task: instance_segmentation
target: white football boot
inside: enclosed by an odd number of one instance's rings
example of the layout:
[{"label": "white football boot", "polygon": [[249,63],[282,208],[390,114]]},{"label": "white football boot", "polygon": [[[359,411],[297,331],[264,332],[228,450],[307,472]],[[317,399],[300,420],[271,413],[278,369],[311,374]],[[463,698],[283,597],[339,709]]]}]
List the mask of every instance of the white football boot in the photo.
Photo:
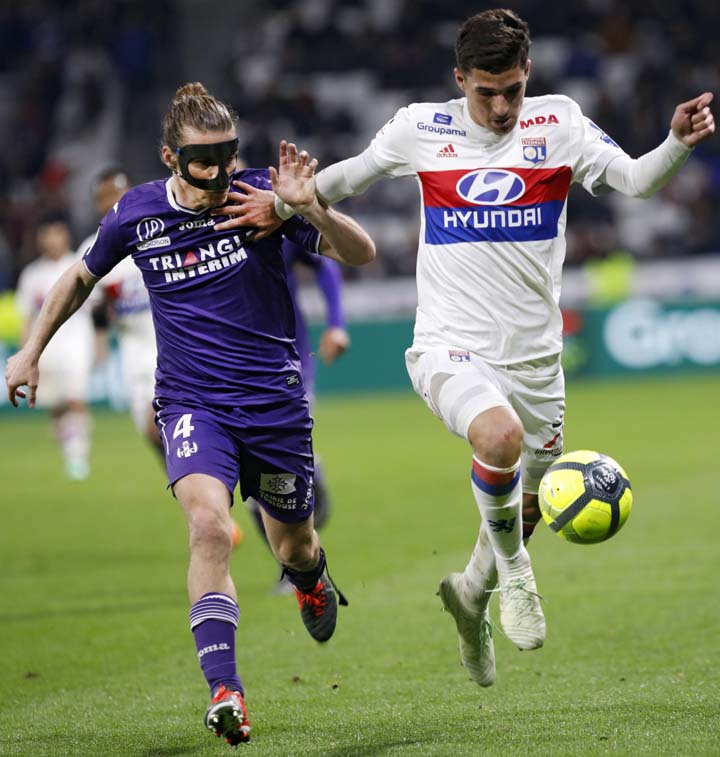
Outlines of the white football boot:
[{"label": "white football boot", "polygon": [[522,650],[531,650],[541,647],[545,641],[546,626],[534,577],[528,552],[523,545],[517,555],[509,560],[498,558],[496,562],[498,574],[498,588],[494,589],[499,595],[501,625],[506,636]]},{"label": "white football boot", "polygon": [[457,629],[461,662],[474,682],[485,688],[495,683],[496,675],[495,654],[488,608],[492,586],[471,592],[468,589],[464,573],[452,573],[442,580],[438,592],[445,608],[454,618]]}]

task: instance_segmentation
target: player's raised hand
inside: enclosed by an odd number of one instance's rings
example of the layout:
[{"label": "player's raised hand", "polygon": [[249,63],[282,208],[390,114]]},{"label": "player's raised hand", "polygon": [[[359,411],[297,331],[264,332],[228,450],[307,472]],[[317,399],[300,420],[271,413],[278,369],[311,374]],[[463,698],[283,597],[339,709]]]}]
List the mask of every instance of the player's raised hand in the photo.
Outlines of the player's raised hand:
[{"label": "player's raised hand", "polygon": [[279,150],[279,164],[277,170],[273,167],[269,168],[270,177],[275,194],[286,203],[296,209],[297,212],[302,213],[317,203],[314,174],[318,163],[316,158],[310,159],[306,151],[298,151],[295,144],[282,139]]},{"label": "player's raised hand", "polygon": [[276,214],[274,206],[274,193],[269,190],[264,190],[236,179],[232,185],[241,191],[229,191],[227,202],[224,206],[214,209],[211,215],[224,217],[226,219],[215,225],[216,230],[239,228],[253,228],[252,237],[253,241],[261,239],[269,235],[281,225],[282,221]]},{"label": "player's raised hand", "polygon": [[701,95],[677,106],[671,122],[671,129],[676,138],[690,149],[714,133],[715,129],[714,116],[709,106],[713,99],[713,93],[706,92]]},{"label": "player's raised hand", "polygon": [[[37,360],[33,359],[22,350],[16,354],[10,357],[7,362],[5,375],[8,392],[8,397],[13,406],[18,407],[18,399],[27,397],[29,407],[35,406],[39,372]],[[21,386],[28,386],[28,391],[20,389]]]}]

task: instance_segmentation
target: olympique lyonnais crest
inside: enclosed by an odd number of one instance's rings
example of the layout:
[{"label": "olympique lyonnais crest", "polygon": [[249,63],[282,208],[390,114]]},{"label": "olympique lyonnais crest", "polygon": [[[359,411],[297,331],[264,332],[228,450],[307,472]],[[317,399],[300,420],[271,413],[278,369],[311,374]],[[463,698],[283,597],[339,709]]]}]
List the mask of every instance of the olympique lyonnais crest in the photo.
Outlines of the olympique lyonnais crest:
[{"label": "olympique lyonnais crest", "polygon": [[533,163],[537,163],[545,161],[547,157],[546,137],[542,137],[530,138],[521,138],[521,143],[523,147],[523,159]]}]

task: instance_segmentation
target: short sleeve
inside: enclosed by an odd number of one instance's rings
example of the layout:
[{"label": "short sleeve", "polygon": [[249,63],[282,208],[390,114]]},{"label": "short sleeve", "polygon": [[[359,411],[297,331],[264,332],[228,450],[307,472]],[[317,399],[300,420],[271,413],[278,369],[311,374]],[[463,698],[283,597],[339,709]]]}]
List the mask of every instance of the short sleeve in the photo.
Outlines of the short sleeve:
[{"label": "short sleeve", "polygon": [[90,274],[98,278],[104,277],[121,260],[128,255],[127,246],[123,243],[119,218],[122,205],[122,200],[115,207],[108,212],[101,222],[92,244],[84,251],[83,260],[85,266]]},{"label": "short sleeve", "polygon": [[295,215],[283,224],[282,228],[282,232],[289,241],[310,252],[317,253],[321,236],[319,231],[302,216]]},{"label": "short sleeve", "polygon": [[573,154],[573,183],[580,183],[592,195],[602,194],[611,190],[602,182],[602,177],[609,163],[618,157],[626,154],[618,144],[589,118],[584,116],[578,105],[574,103],[571,112],[571,138]]}]

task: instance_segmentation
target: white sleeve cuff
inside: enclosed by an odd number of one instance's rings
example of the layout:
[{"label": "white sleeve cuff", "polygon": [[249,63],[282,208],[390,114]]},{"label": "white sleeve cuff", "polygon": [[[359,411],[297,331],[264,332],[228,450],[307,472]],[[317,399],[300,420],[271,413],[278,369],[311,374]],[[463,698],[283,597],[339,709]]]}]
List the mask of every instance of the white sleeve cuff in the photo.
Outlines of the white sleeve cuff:
[{"label": "white sleeve cuff", "polygon": [[290,218],[296,214],[295,210],[291,206],[287,204],[276,195],[274,197],[274,206],[276,214],[284,221],[288,220]]}]

